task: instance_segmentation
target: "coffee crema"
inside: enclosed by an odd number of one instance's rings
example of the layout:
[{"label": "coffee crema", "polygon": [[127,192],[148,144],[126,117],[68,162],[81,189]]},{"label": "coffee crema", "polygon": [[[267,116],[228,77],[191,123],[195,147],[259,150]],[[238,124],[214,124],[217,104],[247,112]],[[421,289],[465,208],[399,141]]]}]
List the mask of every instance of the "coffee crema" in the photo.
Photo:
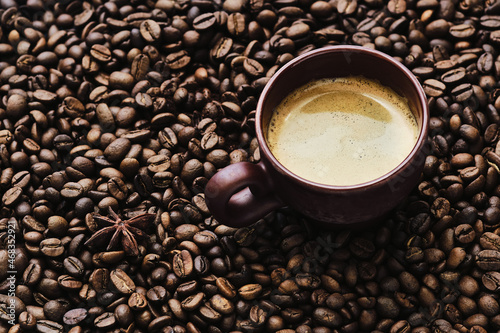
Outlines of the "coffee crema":
[{"label": "coffee crema", "polygon": [[376,81],[359,76],[341,78],[324,79],[313,81],[295,90],[284,99],[273,112],[267,131],[267,143],[272,153],[283,166],[300,177],[320,184],[343,186],[360,184],[383,176],[398,166],[409,154],[417,141],[418,127],[416,120],[405,98],[399,95],[393,90]]}]

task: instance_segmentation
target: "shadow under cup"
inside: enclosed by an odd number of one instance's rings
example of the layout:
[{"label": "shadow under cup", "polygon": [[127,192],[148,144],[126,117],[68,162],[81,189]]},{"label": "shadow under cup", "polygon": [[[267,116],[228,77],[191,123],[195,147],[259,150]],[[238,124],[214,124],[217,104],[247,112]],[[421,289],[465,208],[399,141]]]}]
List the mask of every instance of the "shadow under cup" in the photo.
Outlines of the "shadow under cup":
[{"label": "shadow under cup", "polygon": [[[289,190],[276,190],[283,201],[300,212],[317,220],[336,225],[363,226],[383,217],[403,199],[409,194],[418,181],[426,156],[422,149],[426,140],[429,114],[425,95],[418,81],[410,71],[391,57],[380,52],[354,46],[336,46],[317,50],[296,59],[276,73],[264,90],[259,100],[256,119],[256,130],[263,162],[271,175],[276,188]],[[274,110],[289,93],[311,81],[326,78],[336,78],[349,76],[361,76],[378,81],[383,85],[391,88],[400,95],[406,98],[417,122],[419,135],[412,151],[396,168],[383,176],[365,183],[346,186],[334,186],[316,183],[295,175],[278,162],[267,145],[266,139],[269,123]]]}]

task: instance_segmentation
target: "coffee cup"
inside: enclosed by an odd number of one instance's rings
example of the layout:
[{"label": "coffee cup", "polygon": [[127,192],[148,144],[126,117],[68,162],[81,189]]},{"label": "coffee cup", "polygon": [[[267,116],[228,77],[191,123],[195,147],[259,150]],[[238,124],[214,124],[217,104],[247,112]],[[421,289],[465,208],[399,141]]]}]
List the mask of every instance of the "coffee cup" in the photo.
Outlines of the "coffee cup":
[{"label": "coffee cup", "polygon": [[[270,79],[260,96],[255,114],[256,134],[259,145],[261,159],[259,163],[242,162],[230,165],[217,172],[206,185],[205,194],[208,207],[218,221],[227,225],[239,227],[250,225],[279,207],[287,206],[327,227],[346,227],[353,228],[371,225],[382,219],[410,193],[419,180],[425,160],[425,145],[428,129],[429,111],[424,91],[417,79],[406,67],[388,55],[378,51],[361,47],[344,45],[327,47],[308,52],[287,63]],[[285,121],[280,121],[280,112],[290,112],[291,105],[303,105],[307,104],[318,119],[306,126],[312,133],[330,131],[329,145],[318,143],[309,150],[313,151],[320,146],[327,147],[322,153],[307,155],[307,145],[300,155],[294,155],[287,161],[275,147],[278,141],[289,145],[294,135],[273,138],[275,131],[284,132]],[[358,131],[360,126],[364,133],[383,132],[385,136],[384,159],[361,158],[371,152],[372,147],[361,154],[358,147],[344,155],[335,150],[346,140],[355,145],[354,132]],[[388,114],[390,107],[380,107],[385,101],[377,102],[384,93],[389,94],[388,100],[401,100],[405,102],[414,124],[407,128],[384,120],[400,118],[396,107]],[[317,110],[322,104],[342,109],[339,117],[345,117],[348,108],[347,120],[333,117],[331,122],[325,122]],[[406,134],[407,147],[395,153],[393,147],[404,140],[399,137]],[[368,121],[369,125],[362,122],[346,131],[346,126],[360,117]],[[365,100],[372,90],[382,92],[373,100]],[[304,171],[310,170],[312,166],[321,170],[319,176]],[[402,155],[390,163],[386,163],[387,157],[393,157],[397,153]],[[295,121],[283,116],[293,125],[303,121],[300,117]],[[376,104],[381,113],[374,114],[372,104]],[[372,171],[382,165],[388,170],[380,169],[378,174]],[[335,92],[327,92],[330,83]],[[359,141],[364,144],[364,136],[358,136]],[[387,126],[377,129],[373,124]],[[334,136],[343,131],[343,136]],[[321,176],[336,175],[332,178]],[[387,127],[393,126],[391,133]],[[359,160],[349,160],[353,156]]]}]

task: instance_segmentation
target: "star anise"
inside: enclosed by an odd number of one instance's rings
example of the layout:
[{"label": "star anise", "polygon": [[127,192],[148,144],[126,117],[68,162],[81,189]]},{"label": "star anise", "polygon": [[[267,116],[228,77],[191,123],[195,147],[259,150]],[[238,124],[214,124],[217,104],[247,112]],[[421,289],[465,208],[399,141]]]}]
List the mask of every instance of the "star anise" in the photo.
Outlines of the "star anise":
[{"label": "star anise", "polygon": [[109,213],[112,218],[107,217],[96,214],[93,215],[93,219],[101,228],[86,241],[85,245],[92,248],[106,243],[110,241],[106,249],[108,251],[116,247],[116,246],[120,240],[123,248],[126,254],[133,256],[139,255],[137,239],[144,239],[149,236],[144,231],[155,218],[155,214],[144,213],[127,220],[122,220],[109,206]]}]

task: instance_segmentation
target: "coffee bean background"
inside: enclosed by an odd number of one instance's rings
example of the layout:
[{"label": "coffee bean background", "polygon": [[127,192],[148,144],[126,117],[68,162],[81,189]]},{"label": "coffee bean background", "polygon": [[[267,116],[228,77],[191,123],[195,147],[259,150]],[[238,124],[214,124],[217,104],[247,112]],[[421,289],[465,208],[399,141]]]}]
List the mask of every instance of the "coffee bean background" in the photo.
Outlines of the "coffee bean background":
[{"label": "coffee bean background", "polygon": [[[0,332],[300,332],[419,332],[494,332],[500,330],[500,138],[500,0],[431,0],[234,0],[82,1],[0,0]],[[298,55],[318,47],[350,43],[386,52],[407,66],[420,79],[428,98],[431,116],[425,168],[419,185],[385,221],[370,230],[328,232],[315,227],[290,209],[278,210],[248,228],[235,229],[219,224],[209,213],[202,190],[218,169],[240,161],[259,162],[260,156],[254,130],[256,101],[268,80],[280,67]],[[138,239],[140,256],[129,256],[121,247],[85,246],[85,242],[100,228],[91,212],[107,216],[109,206],[125,220],[143,213],[157,214],[144,239]],[[15,270],[15,326],[9,325],[10,283],[8,270]],[[15,235],[15,266],[10,268],[8,246]]]}]

